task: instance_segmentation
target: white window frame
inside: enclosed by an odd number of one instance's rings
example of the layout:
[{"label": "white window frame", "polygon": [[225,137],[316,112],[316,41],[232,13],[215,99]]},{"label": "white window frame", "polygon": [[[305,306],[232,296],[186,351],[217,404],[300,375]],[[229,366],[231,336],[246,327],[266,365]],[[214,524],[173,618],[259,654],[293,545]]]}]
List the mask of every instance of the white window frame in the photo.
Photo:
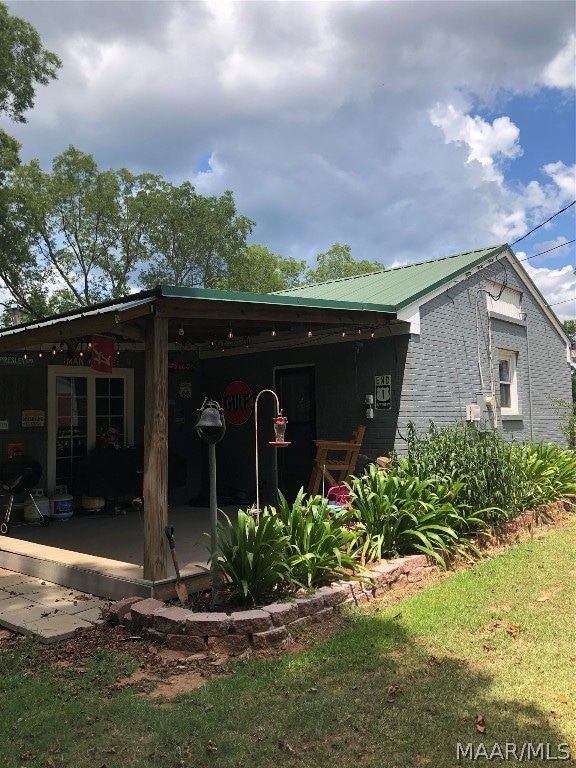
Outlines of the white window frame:
[{"label": "white window frame", "polygon": [[[519,414],[518,395],[517,368],[517,352],[510,350],[498,349],[498,369],[499,395],[501,415],[503,416]],[[509,377],[508,381],[500,379],[500,362],[508,361]],[[502,406],[502,385],[509,386],[510,398],[510,406]]]}]

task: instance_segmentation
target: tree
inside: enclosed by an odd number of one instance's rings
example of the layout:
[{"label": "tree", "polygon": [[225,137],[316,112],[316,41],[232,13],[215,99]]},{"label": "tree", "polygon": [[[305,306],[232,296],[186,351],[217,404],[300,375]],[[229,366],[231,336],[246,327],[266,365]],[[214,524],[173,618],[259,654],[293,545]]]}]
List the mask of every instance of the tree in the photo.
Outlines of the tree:
[{"label": "tree", "polygon": [[115,297],[127,294],[137,264],[148,257],[149,253],[145,240],[150,227],[151,196],[161,184],[161,178],[150,174],[135,176],[125,169],[100,172],[93,157],[71,147],[53,160],[51,173],[43,172],[37,160],[15,168],[4,190],[13,247],[0,249],[0,277],[26,315],[35,318]]},{"label": "tree", "polygon": [[55,78],[61,63],[57,55],[43,48],[40,37],[34,27],[24,20],[10,15],[7,6],[0,2],[0,111],[8,116],[12,121],[22,123],[27,122],[24,113],[33,107],[36,85],[45,85]]},{"label": "tree", "polygon": [[350,245],[336,243],[327,251],[317,255],[317,268],[306,270],[306,282],[324,282],[330,280],[344,278],[377,271],[384,269],[384,265],[376,261],[372,262],[364,260],[358,262],[352,257]]},{"label": "tree", "polygon": [[220,197],[202,197],[188,181],[177,187],[165,182],[151,196],[151,225],[147,238],[151,254],[148,267],[140,273],[140,279],[144,286],[151,287],[160,284],[212,288],[221,284],[227,273],[229,263],[236,254],[246,248],[246,237],[252,230],[255,223],[248,218],[237,214],[232,192],[227,191]]},{"label": "tree", "polygon": [[270,293],[293,287],[297,284],[305,269],[305,261],[299,261],[290,257],[286,258],[272,252],[262,245],[252,244],[232,255],[228,263],[227,273],[218,283],[215,287],[233,291],[238,291]]},{"label": "tree", "polygon": [[[26,123],[25,112],[33,107],[36,85],[47,85],[55,77],[61,62],[55,54],[43,48],[40,38],[34,27],[24,20],[10,15],[6,5],[0,2],[0,114],[4,114],[15,123]],[[10,206],[6,190],[6,182],[19,163],[19,143],[11,136],[0,128],[0,261],[7,267],[0,276],[10,293],[14,285],[23,286],[35,277],[30,271],[30,263],[26,253],[27,244],[25,234],[11,221]],[[37,292],[37,286],[30,285],[27,292],[30,297]],[[42,292],[39,293],[32,303],[42,303]]]},{"label": "tree", "polygon": [[[563,326],[573,348],[576,346],[576,320],[567,320],[563,322]],[[575,405],[576,403],[576,367],[572,366],[571,372],[572,394],[572,400]]]}]

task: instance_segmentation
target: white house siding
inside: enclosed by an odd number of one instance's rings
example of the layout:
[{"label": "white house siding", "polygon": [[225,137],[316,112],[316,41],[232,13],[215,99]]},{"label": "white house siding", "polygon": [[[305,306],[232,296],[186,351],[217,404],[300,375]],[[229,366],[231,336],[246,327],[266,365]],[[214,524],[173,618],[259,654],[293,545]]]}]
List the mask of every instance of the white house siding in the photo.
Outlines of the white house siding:
[{"label": "white house siding", "polygon": [[[499,261],[475,273],[458,284],[448,287],[443,293],[421,306],[421,333],[411,337],[408,349],[398,424],[400,433],[404,434],[408,423],[412,421],[420,432],[427,430],[431,420],[438,426],[464,421],[466,417],[466,404],[480,404],[482,425],[490,427],[493,423],[486,401],[492,390],[488,353],[489,343],[488,324],[491,323],[494,387],[497,399],[497,428],[505,434],[520,440],[550,441],[565,444],[556,415],[551,404],[551,397],[571,400],[571,382],[564,341],[523,282],[509,264]],[[517,377],[520,419],[502,421],[500,412],[498,377],[498,348],[517,351]],[[489,317],[486,287],[492,288],[488,280],[522,292],[522,311],[526,313],[526,322]],[[395,448],[401,453],[405,451],[405,442],[397,440]],[[479,371],[478,358],[481,362],[483,383]]]}]

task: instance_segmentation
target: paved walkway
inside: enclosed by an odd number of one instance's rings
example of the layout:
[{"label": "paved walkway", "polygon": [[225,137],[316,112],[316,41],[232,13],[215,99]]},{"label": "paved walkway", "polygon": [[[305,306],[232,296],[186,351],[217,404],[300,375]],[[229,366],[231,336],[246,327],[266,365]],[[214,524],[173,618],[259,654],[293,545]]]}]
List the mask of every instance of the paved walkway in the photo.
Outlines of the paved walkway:
[{"label": "paved walkway", "polygon": [[0,626],[24,634],[37,636],[42,643],[52,643],[74,636],[76,629],[102,623],[101,611],[111,602],[106,600],[34,577],[28,576],[0,568]]}]

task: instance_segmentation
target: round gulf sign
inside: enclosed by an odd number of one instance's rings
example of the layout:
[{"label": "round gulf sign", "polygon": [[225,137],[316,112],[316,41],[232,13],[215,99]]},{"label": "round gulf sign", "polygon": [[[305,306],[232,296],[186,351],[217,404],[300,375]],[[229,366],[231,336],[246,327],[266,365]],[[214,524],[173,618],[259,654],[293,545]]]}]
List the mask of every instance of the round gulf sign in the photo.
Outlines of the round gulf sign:
[{"label": "round gulf sign", "polygon": [[251,416],[253,405],[253,396],[250,388],[244,381],[233,381],[228,385],[224,391],[222,399],[222,405],[226,421],[231,424],[238,425],[244,424]]}]

